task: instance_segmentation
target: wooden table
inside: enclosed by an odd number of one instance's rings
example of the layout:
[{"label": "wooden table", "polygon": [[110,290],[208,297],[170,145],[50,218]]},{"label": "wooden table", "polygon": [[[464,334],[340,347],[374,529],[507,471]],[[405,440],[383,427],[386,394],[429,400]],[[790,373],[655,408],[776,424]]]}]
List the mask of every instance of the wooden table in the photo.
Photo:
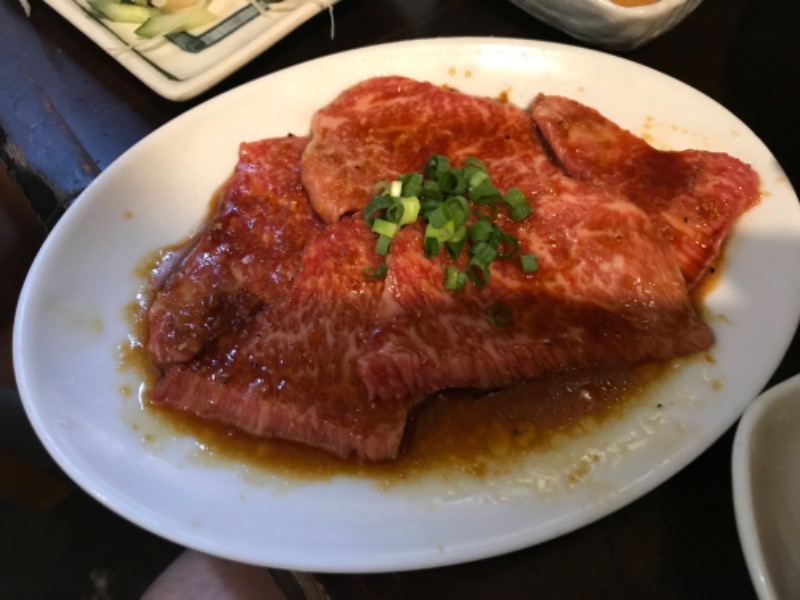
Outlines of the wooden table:
[{"label": "wooden table", "polygon": [[[158,97],[43,3],[35,3],[29,19],[14,0],[3,0],[0,9],[0,187],[3,200],[0,225],[3,276],[0,369],[5,396],[12,396],[9,334],[21,277],[41,240],[77,195],[118,156],[150,132],[196,104],[254,78],[322,55],[383,42],[437,36],[502,36],[572,43],[572,39],[499,0],[344,0],[336,9],[336,36],[331,40],[327,17],[315,18],[206,94],[187,103],[174,103]],[[731,494],[730,456],[733,431],[729,431],[701,457],[664,485],[607,518],[564,537],[519,552],[466,565],[424,571],[366,575],[331,575],[275,571],[276,578],[290,598],[728,598],[754,598],[735,527]],[[145,585],[180,549],[123,521],[80,492],[42,455],[16,406],[16,418],[4,420],[0,433],[3,514],[0,532],[0,597],[87,597],[92,590],[106,589],[112,598],[138,597]],[[798,99],[800,95],[800,5],[793,0],[707,0],[675,30],[625,57],[671,75],[711,96],[746,122],[774,153],[796,190],[800,179]],[[800,347],[796,340],[770,383],[800,372]],[[14,398],[3,405],[3,416],[14,413]]]}]

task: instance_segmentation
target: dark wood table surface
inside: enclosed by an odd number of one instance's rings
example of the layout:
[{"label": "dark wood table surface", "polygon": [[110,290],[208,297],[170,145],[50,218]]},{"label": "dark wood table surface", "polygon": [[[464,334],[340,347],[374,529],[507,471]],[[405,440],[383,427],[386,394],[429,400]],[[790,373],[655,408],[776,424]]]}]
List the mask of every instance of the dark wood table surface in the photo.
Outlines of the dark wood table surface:
[{"label": "dark wood table surface", "polygon": [[[76,196],[104,169],[141,138],[193,106],[242,83],[316,57],[382,42],[441,36],[501,36],[579,44],[502,0],[344,0],[335,9],[336,36],[331,40],[328,17],[319,15],[210,91],[189,102],[175,103],[158,97],[46,5],[34,0],[30,18],[15,0],[0,0],[0,244],[3,285],[0,294],[0,383],[3,394],[0,429],[0,598],[134,598],[181,549],[122,520],[75,487],[42,452],[20,409],[11,369],[10,335],[14,307],[24,274],[39,244]],[[665,484],[615,514],[561,538],[510,554],[464,565],[420,571],[380,574],[320,574],[273,571],[288,598],[754,598],[737,535],[731,493],[730,459],[733,429],[699,458]],[[796,189],[800,180],[798,100],[800,96],[800,4],[793,0],[707,0],[674,30],[625,57],[668,74],[704,92],[743,119],[770,148]],[[800,347],[796,339],[770,384],[800,372]]]}]

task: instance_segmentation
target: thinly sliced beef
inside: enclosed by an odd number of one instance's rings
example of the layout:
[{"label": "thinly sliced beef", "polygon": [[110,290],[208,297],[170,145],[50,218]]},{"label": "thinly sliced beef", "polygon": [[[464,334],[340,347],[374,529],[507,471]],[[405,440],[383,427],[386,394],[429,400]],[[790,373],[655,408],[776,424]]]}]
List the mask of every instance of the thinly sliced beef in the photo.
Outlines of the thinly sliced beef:
[{"label": "thinly sliced beef", "polygon": [[534,197],[546,184],[546,177],[558,172],[538,142],[532,139],[530,117],[527,112],[508,103],[470,96],[438,86],[401,77],[381,77],[367,80],[347,90],[332,103],[316,113],[312,122],[312,139],[302,157],[302,179],[315,209],[326,222],[334,222],[343,214],[364,208],[377,182],[408,172],[419,172],[433,153],[445,155],[456,163],[469,156],[478,157],[487,164],[494,180],[502,187],[517,185],[517,166],[521,163],[535,167],[542,179],[530,179],[524,192]]},{"label": "thinly sliced beef", "polygon": [[235,426],[254,435],[287,439],[320,447],[343,457],[354,455],[367,461],[397,457],[411,402],[408,398],[383,402],[371,400],[355,368],[371,333],[384,282],[364,278],[364,266],[379,266],[373,251],[374,239],[361,220],[345,218],[311,241],[304,252],[301,269],[287,298],[260,313],[246,330],[218,338],[202,355],[185,364],[170,366],[151,392],[150,399],[205,418]]},{"label": "thinly sliced beef", "polygon": [[[627,365],[655,359],[664,359],[704,350],[714,342],[711,330],[698,318],[669,245],[661,238],[644,212],[620,196],[589,188],[580,182],[564,180],[557,194],[540,197],[533,216],[518,225],[505,224],[521,242],[522,252],[537,255],[540,271],[524,275],[517,261],[494,261],[490,284],[482,290],[468,285],[456,293],[443,289],[443,259],[432,261],[420,254],[422,230],[408,228],[393,242],[386,285],[379,309],[376,332],[359,363],[359,371],[371,392],[379,398],[397,398],[428,393],[444,387],[463,386],[490,388],[575,368]],[[510,318],[512,323],[498,325],[494,317]]]},{"label": "thinly sliced beef", "polygon": [[567,174],[620,192],[643,209],[652,219],[659,231],[675,248],[683,274],[690,289],[700,281],[718,254],[721,245],[737,217],[757,201],[759,182],[757,174],[751,167],[726,154],[700,151],[660,151],[608,120],[595,110],[573,100],[557,96],[539,95],[531,106],[532,117],[557,160]]},{"label": "thinly sliced beef", "polygon": [[148,348],[151,358],[158,365],[186,361],[197,354],[207,343],[226,331],[243,327],[262,307],[284,298],[298,267],[302,248],[323,226],[310,207],[299,177],[299,158],[307,143],[307,138],[287,137],[242,144],[235,172],[220,192],[215,212],[202,231],[191,241],[192,247],[158,291],[149,312],[150,334]]},{"label": "thinly sliced beef", "polygon": [[[540,142],[529,113],[510,104],[465,95],[433,85],[397,77],[370,79],[348,90],[314,117],[311,142],[302,156],[302,177],[313,204],[327,221],[365,205],[376,181],[421,168],[432,153],[445,154],[455,165],[472,155],[483,160],[501,192],[517,186],[530,198],[535,214],[518,232],[533,253],[551,255],[537,275],[524,277],[516,270],[500,267],[487,291],[450,293],[442,289],[442,265],[422,257],[420,241],[408,242],[411,230],[392,243],[387,284],[380,308],[377,331],[358,367],[372,393],[381,398],[398,398],[453,386],[491,387],[556,371],[598,364],[633,363],[649,359],[664,358],[707,348],[714,339],[709,329],[697,319],[671,249],[655,232],[648,216],[616,192],[568,178],[553,163]],[[515,327],[501,330],[488,322],[485,311],[498,301],[513,310]]]},{"label": "thinly sliced beef", "polygon": [[[163,372],[149,399],[265,437],[286,438],[366,461],[396,458],[410,409],[432,391],[450,387],[493,387],[573,369],[626,365],[703,351],[713,343],[713,333],[699,318],[687,291],[716,253],[735,216],[753,202],[756,182],[747,168],[727,157],[700,152],[660,153],[578,104],[541,96],[530,113],[506,103],[475,97],[400,77],[380,77],[353,87],[315,115],[310,143],[296,137],[243,146],[241,162],[224,192],[220,207],[190,253],[160,291],[151,310],[150,355]],[[374,253],[374,236],[355,213],[367,203],[376,182],[421,169],[432,153],[445,154],[456,166],[470,155],[483,160],[501,192],[517,186],[529,197],[534,214],[517,224],[500,211],[496,223],[520,240],[522,254],[535,254],[541,267],[534,273],[523,273],[517,260],[493,262],[488,287],[446,291],[443,286],[444,256],[429,260],[422,255],[422,224],[405,226],[393,240],[385,280],[368,279],[363,268],[376,268],[382,259]],[[540,132],[547,139],[559,165],[541,143]]]}]

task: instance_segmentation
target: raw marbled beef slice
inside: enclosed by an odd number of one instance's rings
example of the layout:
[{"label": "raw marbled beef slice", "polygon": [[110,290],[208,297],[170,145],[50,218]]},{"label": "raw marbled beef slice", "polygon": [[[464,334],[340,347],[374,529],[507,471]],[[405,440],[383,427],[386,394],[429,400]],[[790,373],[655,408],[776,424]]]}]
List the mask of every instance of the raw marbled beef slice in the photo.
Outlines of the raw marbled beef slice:
[{"label": "raw marbled beef slice", "polygon": [[158,365],[185,361],[196,355],[209,342],[227,330],[241,328],[263,307],[284,297],[295,274],[304,244],[320,230],[322,224],[311,209],[299,178],[299,158],[307,142],[305,138],[287,137],[242,144],[234,173],[221,191],[215,213],[201,232],[190,241],[191,249],[158,291],[149,311],[149,337],[148,350],[154,363]]},{"label": "raw marbled beef slice", "polygon": [[376,183],[393,178],[403,173],[420,171],[432,154],[442,154],[459,163],[469,156],[478,157],[486,163],[498,187],[507,188],[517,184],[516,170],[519,163],[536,166],[542,180],[528,180],[529,188],[521,190],[534,197],[545,185],[547,177],[557,172],[539,142],[532,137],[530,115],[512,104],[467,95],[428,83],[395,76],[369,79],[345,91],[334,102],[317,112],[312,121],[311,140],[302,157],[301,176],[313,206],[325,221],[334,222],[343,214],[362,209],[368,202]]},{"label": "raw marbled beef slice", "polygon": [[383,282],[364,278],[363,267],[379,265],[373,251],[374,239],[361,220],[346,218],[331,226],[307,245],[300,270],[287,298],[261,312],[246,330],[220,337],[202,355],[187,363],[169,367],[150,395],[152,401],[230,425],[258,436],[288,439],[319,447],[342,457],[352,456],[373,461],[397,457],[411,402],[405,398],[399,401],[376,402],[368,397],[367,389],[356,371],[356,364],[370,336]]},{"label": "raw marbled beef slice", "polygon": [[681,151],[660,151],[608,120],[595,110],[573,100],[557,96],[539,95],[530,108],[535,123],[563,169],[571,176],[618,191],[642,208],[653,220],[659,231],[674,247],[687,284],[691,289],[701,280],[716,257],[736,218],[757,201],[759,181],[756,173],[751,167],[726,154],[693,150]]}]

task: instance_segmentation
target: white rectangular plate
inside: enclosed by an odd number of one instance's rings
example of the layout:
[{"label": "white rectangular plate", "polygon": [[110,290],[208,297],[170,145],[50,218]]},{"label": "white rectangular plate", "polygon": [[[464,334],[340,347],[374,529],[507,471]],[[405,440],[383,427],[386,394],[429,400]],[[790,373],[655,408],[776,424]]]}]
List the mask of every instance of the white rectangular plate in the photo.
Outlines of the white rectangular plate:
[{"label": "white rectangular plate", "polygon": [[[254,4],[245,0],[211,0],[209,10],[219,16],[218,20],[202,28],[169,36],[158,40],[147,40],[135,35],[136,24],[115,23],[103,18],[90,8],[86,0],[46,0],[44,1],[155,92],[168,99],[178,101],[189,99],[207,90],[272,46],[295,29],[322,11],[330,8],[338,0],[318,0],[279,2],[261,1],[263,10],[259,11]],[[270,5],[283,5],[282,10],[271,10]],[[293,4],[295,8],[287,10]]]}]

